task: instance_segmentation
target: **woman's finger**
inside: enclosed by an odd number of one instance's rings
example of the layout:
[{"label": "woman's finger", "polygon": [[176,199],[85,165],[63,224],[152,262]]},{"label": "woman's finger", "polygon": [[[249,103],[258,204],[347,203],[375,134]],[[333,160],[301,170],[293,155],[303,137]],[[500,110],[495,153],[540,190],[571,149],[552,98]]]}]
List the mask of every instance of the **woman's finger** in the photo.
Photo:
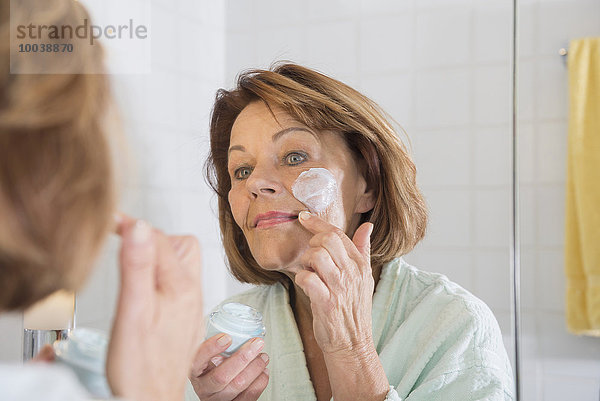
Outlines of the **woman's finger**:
[{"label": "woman's finger", "polygon": [[[362,259],[362,255],[350,238],[339,228],[329,223],[318,216],[307,211],[301,211],[298,219],[302,226],[315,235],[322,233],[331,233],[336,234],[343,244],[347,254],[350,258],[358,261]],[[329,238],[334,241],[336,238]]]},{"label": "woman's finger", "polygon": [[260,396],[268,384],[269,380],[268,369],[267,369],[261,373],[247,389],[242,392],[239,396],[235,398],[235,401],[256,401]]},{"label": "woman's finger", "polygon": [[329,300],[330,296],[330,290],[316,273],[308,270],[302,270],[296,274],[294,281],[304,292],[310,299],[312,303],[320,304]]},{"label": "woman's finger", "polygon": [[227,349],[231,343],[232,339],[229,335],[222,333],[211,337],[201,344],[197,352],[193,362],[190,376],[193,378],[200,376],[208,367],[211,360]]},{"label": "woman's finger", "polygon": [[322,247],[328,252],[333,262],[340,270],[349,271],[354,270],[357,263],[350,258],[349,254],[354,252],[358,253],[350,240],[344,242],[343,237],[346,237],[342,230],[337,229],[333,231],[324,232],[316,234],[309,242],[309,245],[313,247]]},{"label": "woman's finger", "polygon": [[230,382],[228,386],[219,393],[214,395],[211,400],[219,401],[221,400],[226,401],[234,399],[247,389],[264,371],[269,361],[268,355],[263,353],[258,356],[239,374]]},{"label": "woman's finger", "polygon": [[233,379],[237,376],[257,357],[264,347],[264,340],[261,338],[254,338],[246,343],[237,351],[216,368],[207,373],[203,378],[203,382],[205,386],[205,391],[213,394],[221,391],[226,388]]},{"label": "woman's finger", "polygon": [[121,278],[121,290],[118,305],[119,311],[127,316],[138,318],[144,314],[141,309],[152,310],[153,306],[148,303],[153,301],[156,284],[156,271],[157,253],[153,229],[149,224],[142,220],[128,222],[123,226],[121,234],[123,238],[120,254]]},{"label": "woman's finger", "polygon": [[338,288],[340,284],[341,274],[340,267],[336,266],[330,255],[326,249],[322,247],[315,248],[310,248],[301,256],[301,264],[306,268],[314,270],[329,289],[334,289]]}]

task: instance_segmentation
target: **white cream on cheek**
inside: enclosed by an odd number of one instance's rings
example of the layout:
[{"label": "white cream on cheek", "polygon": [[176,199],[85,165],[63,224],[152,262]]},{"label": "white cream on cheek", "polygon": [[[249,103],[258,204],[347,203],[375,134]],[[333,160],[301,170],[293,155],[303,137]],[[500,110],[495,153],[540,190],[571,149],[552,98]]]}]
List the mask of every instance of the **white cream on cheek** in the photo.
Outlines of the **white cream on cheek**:
[{"label": "white cream on cheek", "polygon": [[312,168],[301,173],[292,186],[292,193],[298,200],[308,207],[309,211],[317,214],[325,212],[333,203],[337,197],[337,183],[333,174],[328,170],[324,168]]}]

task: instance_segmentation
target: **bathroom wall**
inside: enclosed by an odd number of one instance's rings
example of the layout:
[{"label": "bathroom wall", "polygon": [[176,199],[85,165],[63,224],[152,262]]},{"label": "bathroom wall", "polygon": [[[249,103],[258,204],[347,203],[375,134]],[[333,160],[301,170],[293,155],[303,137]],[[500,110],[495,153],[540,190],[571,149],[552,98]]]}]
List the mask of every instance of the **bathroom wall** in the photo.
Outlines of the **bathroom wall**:
[{"label": "bathroom wall", "polygon": [[563,253],[568,101],[568,85],[566,60],[557,54],[560,48],[568,48],[569,40],[589,36],[600,36],[600,2],[591,0],[550,1],[541,0],[521,2],[519,77],[521,90],[521,117],[518,130],[521,137],[521,207],[522,281],[523,365],[524,399],[538,401],[571,399],[581,401],[599,400],[600,390],[600,339],[574,336],[567,332],[565,321],[565,286]]}]

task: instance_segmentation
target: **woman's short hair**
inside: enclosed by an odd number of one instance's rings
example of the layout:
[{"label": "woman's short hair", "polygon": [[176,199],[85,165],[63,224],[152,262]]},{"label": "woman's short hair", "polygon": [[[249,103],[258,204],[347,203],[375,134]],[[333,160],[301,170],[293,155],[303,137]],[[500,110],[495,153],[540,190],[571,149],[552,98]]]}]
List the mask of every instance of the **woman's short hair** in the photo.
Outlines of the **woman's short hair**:
[{"label": "woman's short hair", "polygon": [[371,240],[371,261],[374,266],[381,265],[410,251],[424,237],[427,219],[426,205],[416,183],[416,169],[404,145],[381,109],[371,100],[357,91],[341,82],[308,68],[294,64],[276,64],[269,70],[252,70],[241,73],[233,90],[222,89],[217,92],[210,123],[210,152],[206,165],[206,177],[218,196],[219,219],[223,243],[231,272],[239,281],[256,284],[268,284],[286,280],[283,274],[262,269],[253,257],[242,231],[235,223],[228,200],[231,183],[227,168],[231,129],[238,115],[250,102],[263,101],[269,108],[278,107],[303,124],[316,131],[328,130],[340,133],[359,161],[365,168],[364,174],[369,188],[374,191],[375,203],[373,210],[363,215],[361,223],[369,220],[375,225]]},{"label": "woman's short hair", "polygon": [[[113,221],[114,202],[113,175],[108,141],[103,128],[110,97],[106,75],[63,74],[59,75],[11,74],[10,55],[9,0],[0,0],[0,148],[0,310],[22,309],[59,289],[75,289],[83,281]],[[22,13],[37,24],[56,25],[70,24],[74,26],[90,16],[78,2],[70,0],[48,0],[37,2],[21,0],[12,4],[11,14]],[[92,47],[81,47],[67,56],[84,71],[86,66],[103,65],[102,49],[96,45]],[[59,54],[47,59],[48,63],[64,63]]]}]

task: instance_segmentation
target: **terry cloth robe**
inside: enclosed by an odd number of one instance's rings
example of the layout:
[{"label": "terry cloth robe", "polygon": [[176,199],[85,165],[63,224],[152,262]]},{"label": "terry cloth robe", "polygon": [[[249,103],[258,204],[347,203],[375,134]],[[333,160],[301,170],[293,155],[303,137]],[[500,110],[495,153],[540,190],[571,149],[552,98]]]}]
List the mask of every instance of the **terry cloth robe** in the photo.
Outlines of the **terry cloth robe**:
[{"label": "terry cloth robe", "polygon": [[[472,400],[513,400],[513,382],[511,369],[498,324],[489,308],[480,300],[442,275],[419,271],[400,258],[384,265],[373,299],[373,339],[388,380],[403,401]],[[258,401],[314,401],[316,397],[306,364],[302,343],[290,304],[287,289],[281,284],[260,286],[224,301],[244,303],[262,312],[266,328],[265,349],[270,358],[269,368],[270,374],[269,384]],[[197,401],[193,388],[188,384],[185,401]]]}]

